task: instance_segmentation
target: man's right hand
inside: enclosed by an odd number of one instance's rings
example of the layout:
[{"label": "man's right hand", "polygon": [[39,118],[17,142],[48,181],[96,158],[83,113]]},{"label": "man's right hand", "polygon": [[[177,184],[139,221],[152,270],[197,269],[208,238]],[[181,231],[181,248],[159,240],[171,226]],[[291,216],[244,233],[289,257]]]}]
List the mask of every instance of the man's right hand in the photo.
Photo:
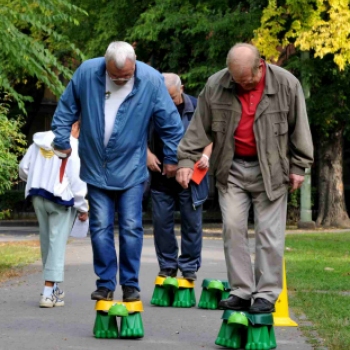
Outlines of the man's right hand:
[{"label": "man's right hand", "polygon": [[176,179],[179,184],[185,189],[189,188],[188,187],[188,185],[192,177],[193,171],[193,169],[189,168],[179,168],[176,175]]},{"label": "man's right hand", "polygon": [[154,172],[161,172],[161,170],[159,166],[161,163],[158,158],[157,158],[155,154],[153,154],[148,148],[147,151],[147,165],[148,169]]},{"label": "man's right hand", "polygon": [[72,151],[72,149],[70,148],[66,150],[61,150],[57,149],[54,147],[53,152],[61,159],[63,159],[67,158],[71,155]]}]

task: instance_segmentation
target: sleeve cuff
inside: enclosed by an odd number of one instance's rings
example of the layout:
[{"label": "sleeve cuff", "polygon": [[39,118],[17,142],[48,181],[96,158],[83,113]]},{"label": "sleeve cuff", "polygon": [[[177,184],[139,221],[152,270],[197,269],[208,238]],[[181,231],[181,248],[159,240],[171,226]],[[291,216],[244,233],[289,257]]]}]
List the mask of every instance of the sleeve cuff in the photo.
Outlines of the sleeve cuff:
[{"label": "sleeve cuff", "polygon": [[189,159],[184,159],[180,160],[178,164],[178,168],[189,168],[193,169],[194,167],[195,162],[193,160]]},{"label": "sleeve cuff", "polygon": [[292,165],[290,168],[290,174],[294,174],[298,175],[305,176],[305,168],[297,166],[298,165]]}]

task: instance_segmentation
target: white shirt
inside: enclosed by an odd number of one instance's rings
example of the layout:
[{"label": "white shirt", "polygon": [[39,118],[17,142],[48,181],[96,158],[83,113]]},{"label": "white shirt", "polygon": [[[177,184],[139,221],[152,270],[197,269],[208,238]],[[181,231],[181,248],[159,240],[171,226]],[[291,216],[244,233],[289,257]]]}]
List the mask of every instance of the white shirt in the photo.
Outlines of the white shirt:
[{"label": "white shirt", "polygon": [[106,84],[105,107],[105,125],[104,142],[104,146],[106,147],[110,138],[112,134],[115,122],[116,116],[120,106],[128,95],[132,91],[134,83],[134,77],[129,80],[125,85],[116,85],[109,77],[106,72]]}]

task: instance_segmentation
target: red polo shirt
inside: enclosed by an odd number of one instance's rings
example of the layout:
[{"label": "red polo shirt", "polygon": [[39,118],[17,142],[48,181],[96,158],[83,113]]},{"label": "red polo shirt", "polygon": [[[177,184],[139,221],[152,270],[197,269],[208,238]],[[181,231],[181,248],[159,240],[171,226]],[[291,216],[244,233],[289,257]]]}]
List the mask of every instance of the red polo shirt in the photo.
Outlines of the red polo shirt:
[{"label": "red polo shirt", "polygon": [[241,103],[242,107],[242,112],[241,119],[236,130],[234,134],[235,142],[235,154],[239,156],[256,156],[257,154],[256,144],[253,129],[254,120],[257,107],[261,99],[265,85],[265,81],[266,67],[264,61],[262,61],[263,65],[262,75],[260,81],[254,89],[250,91],[244,91],[238,84],[238,97]]}]

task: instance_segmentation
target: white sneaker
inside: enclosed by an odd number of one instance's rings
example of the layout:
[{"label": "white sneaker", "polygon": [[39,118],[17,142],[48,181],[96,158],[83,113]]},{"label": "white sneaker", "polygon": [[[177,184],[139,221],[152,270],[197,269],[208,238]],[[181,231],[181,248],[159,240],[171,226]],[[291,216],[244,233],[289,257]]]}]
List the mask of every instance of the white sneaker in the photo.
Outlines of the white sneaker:
[{"label": "white sneaker", "polygon": [[65,292],[59,288],[58,284],[56,284],[54,290],[53,288],[53,293],[56,298],[59,299],[63,300],[65,295]]},{"label": "white sneaker", "polygon": [[39,305],[42,308],[51,308],[55,307],[64,306],[64,301],[58,298],[57,299],[53,293],[52,295],[47,297],[43,296],[41,298]]}]

